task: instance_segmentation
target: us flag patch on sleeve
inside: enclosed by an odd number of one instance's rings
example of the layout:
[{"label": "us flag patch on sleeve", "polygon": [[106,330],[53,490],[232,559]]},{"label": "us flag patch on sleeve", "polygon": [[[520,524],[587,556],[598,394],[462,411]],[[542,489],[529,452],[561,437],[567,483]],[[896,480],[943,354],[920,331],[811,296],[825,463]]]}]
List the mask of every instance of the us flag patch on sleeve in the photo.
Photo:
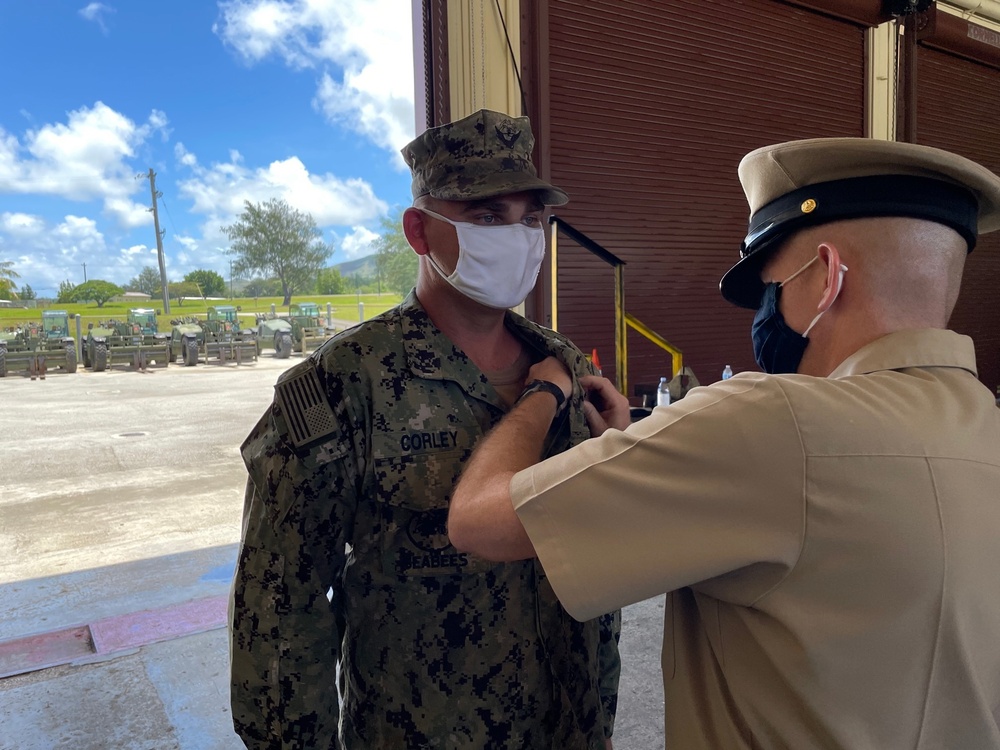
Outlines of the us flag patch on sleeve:
[{"label": "us flag patch on sleeve", "polygon": [[333,433],[337,426],[336,418],[330,406],[325,394],[315,367],[308,367],[296,375],[284,379],[275,386],[276,397],[288,427],[289,440],[296,449],[301,448]]}]

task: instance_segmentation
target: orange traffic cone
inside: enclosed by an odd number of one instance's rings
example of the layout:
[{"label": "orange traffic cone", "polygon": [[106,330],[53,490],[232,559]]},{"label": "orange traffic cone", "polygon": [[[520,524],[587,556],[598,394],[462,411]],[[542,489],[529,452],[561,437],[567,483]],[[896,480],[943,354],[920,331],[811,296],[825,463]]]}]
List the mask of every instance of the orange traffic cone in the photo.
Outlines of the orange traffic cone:
[{"label": "orange traffic cone", "polygon": [[591,361],[593,365],[596,369],[599,375],[602,371],[600,360],[597,349],[595,347],[592,351]]}]

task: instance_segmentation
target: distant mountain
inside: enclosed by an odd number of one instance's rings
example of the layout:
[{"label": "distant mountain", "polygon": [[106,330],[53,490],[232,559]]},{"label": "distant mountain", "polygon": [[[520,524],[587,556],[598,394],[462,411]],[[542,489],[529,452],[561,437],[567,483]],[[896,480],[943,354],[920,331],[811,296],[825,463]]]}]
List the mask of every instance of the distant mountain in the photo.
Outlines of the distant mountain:
[{"label": "distant mountain", "polygon": [[372,254],[367,256],[333,265],[332,267],[340,271],[342,277],[358,275],[364,277],[371,277],[375,275],[376,271],[376,254]]}]

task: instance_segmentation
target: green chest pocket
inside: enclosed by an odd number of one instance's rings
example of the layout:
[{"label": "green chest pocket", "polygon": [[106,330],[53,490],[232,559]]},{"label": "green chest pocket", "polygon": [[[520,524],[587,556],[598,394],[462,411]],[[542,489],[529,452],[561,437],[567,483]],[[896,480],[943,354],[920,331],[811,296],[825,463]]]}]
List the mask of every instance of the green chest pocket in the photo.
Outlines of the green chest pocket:
[{"label": "green chest pocket", "polygon": [[448,426],[438,430],[406,430],[379,433],[373,437],[374,484],[380,524],[382,568],[385,575],[400,577],[459,575],[484,572],[494,564],[457,550],[449,542],[447,532],[447,513],[452,490],[480,434],[480,430],[461,426]]}]

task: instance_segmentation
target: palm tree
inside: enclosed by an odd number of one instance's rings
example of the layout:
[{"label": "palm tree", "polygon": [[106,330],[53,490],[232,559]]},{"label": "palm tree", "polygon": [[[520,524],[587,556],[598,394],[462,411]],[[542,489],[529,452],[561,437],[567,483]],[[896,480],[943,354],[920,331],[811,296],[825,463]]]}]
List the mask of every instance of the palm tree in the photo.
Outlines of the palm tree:
[{"label": "palm tree", "polygon": [[5,289],[9,290],[9,295],[14,299],[18,298],[13,280],[21,277],[13,268],[14,261],[0,261],[0,289]]}]

